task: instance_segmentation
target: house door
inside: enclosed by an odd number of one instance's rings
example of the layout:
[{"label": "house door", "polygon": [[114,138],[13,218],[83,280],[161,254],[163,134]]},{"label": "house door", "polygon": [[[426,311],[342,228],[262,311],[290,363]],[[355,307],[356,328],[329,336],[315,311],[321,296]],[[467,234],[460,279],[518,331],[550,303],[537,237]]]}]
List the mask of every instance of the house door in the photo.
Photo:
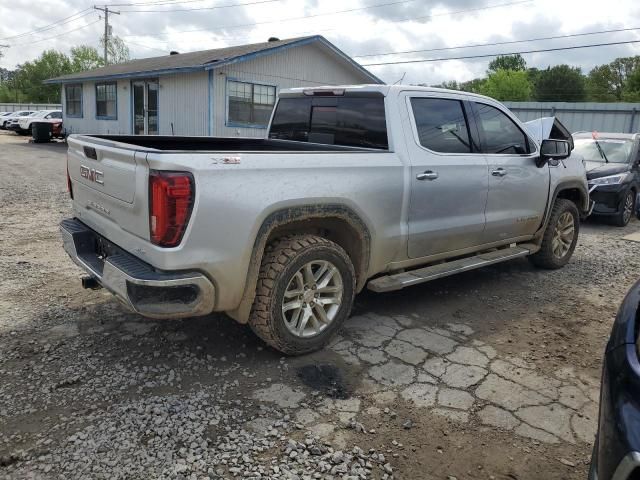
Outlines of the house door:
[{"label": "house door", "polygon": [[157,80],[135,81],[132,85],[133,105],[133,133],[136,135],[158,135],[158,90],[159,86]]}]

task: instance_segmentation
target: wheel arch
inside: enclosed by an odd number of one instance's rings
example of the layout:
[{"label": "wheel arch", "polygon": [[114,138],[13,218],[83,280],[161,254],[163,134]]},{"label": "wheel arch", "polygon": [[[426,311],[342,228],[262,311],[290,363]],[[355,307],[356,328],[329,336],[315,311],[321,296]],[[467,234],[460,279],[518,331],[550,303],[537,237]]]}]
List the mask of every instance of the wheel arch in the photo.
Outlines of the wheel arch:
[{"label": "wheel arch", "polygon": [[364,287],[366,283],[371,252],[371,234],[367,225],[357,213],[349,207],[341,204],[324,204],[320,205],[305,205],[282,208],[271,213],[264,219],[258,230],[253,246],[241,301],[237,308],[226,313],[240,323],[246,323],[248,319],[255,296],[255,291],[260,267],[266,246],[274,240],[283,236],[295,234],[316,234],[334,242],[343,248],[349,256],[354,266],[356,277],[356,292],[360,292]]},{"label": "wheel arch", "polygon": [[556,186],[551,196],[546,208],[543,222],[534,237],[536,243],[541,242],[552,212],[554,204],[558,198],[564,198],[573,201],[581,215],[586,215],[588,213],[589,199],[589,194],[584,185],[578,181],[568,181],[560,183]]}]

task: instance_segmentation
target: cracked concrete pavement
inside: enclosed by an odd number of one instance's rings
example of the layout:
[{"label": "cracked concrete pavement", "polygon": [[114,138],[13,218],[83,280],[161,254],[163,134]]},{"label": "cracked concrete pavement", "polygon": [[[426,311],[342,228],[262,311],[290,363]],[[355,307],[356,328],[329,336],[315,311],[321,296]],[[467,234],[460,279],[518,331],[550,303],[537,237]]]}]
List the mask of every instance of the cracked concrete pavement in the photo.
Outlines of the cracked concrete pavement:
[{"label": "cracked concrete pavement", "polygon": [[[473,329],[465,324],[449,324],[442,328],[435,329],[420,324],[419,318],[385,316],[370,313],[352,318],[330,348],[339,354],[346,363],[362,367],[367,377],[363,382],[363,395],[376,394],[374,405],[383,408],[399,397],[431,413],[459,422],[471,422],[511,432],[517,435],[547,443],[592,443],[595,433],[599,386],[596,379],[579,374],[570,368],[542,376],[520,356],[499,356],[494,348],[475,338]],[[360,413],[360,401],[337,401],[325,403],[322,413],[335,415],[340,422],[347,423]],[[301,401],[303,394],[280,386],[256,393],[256,398],[265,401],[276,401],[280,406]],[[305,412],[305,425],[312,427],[326,422],[326,417],[314,418]]]}]

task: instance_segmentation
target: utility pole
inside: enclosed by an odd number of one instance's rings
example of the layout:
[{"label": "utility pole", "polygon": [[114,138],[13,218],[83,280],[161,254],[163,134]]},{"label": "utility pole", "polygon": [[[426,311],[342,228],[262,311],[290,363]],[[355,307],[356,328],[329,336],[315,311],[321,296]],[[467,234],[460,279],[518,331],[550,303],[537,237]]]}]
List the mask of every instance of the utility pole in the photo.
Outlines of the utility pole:
[{"label": "utility pole", "polygon": [[94,6],[94,9],[99,10],[104,12],[104,18],[105,22],[104,27],[104,63],[106,67],[108,64],[108,43],[111,32],[111,27],[109,24],[109,13],[120,15],[119,11],[108,10],[110,9],[106,5],[103,7]]}]

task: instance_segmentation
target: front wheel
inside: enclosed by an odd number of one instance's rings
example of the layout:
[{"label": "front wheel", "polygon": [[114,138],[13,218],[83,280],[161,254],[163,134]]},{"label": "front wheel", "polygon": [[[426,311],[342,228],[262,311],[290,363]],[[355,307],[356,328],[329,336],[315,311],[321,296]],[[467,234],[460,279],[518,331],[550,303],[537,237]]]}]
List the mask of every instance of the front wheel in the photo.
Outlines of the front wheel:
[{"label": "front wheel", "polygon": [[625,227],[629,222],[634,212],[635,208],[635,194],[633,190],[629,190],[625,195],[622,201],[621,206],[618,213],[613,219],[614,225],[621,227]]},{"label": "front wheel", "polygon": [[538,267],[548,269],[557,269],[562,267],[568,263],[574,251],[577,242],[579,230],[579,214],[576,205],[570,200],[561,198],[556,200],[550,218],[543,236],[541,247],[539,251],[533,255],[529,256],[529,260]]},{"label": "front wheel", "polygon": [[298,355],[321,349],[340,328],[350,314],[355,293],[355,271],[350,258],[340,246],[322,237],[314,235],[295,235],[278,239],[268,247],[263,258],[257,284],[256,295],[248,323],[257,335],[274,348],[288,355]]}]

